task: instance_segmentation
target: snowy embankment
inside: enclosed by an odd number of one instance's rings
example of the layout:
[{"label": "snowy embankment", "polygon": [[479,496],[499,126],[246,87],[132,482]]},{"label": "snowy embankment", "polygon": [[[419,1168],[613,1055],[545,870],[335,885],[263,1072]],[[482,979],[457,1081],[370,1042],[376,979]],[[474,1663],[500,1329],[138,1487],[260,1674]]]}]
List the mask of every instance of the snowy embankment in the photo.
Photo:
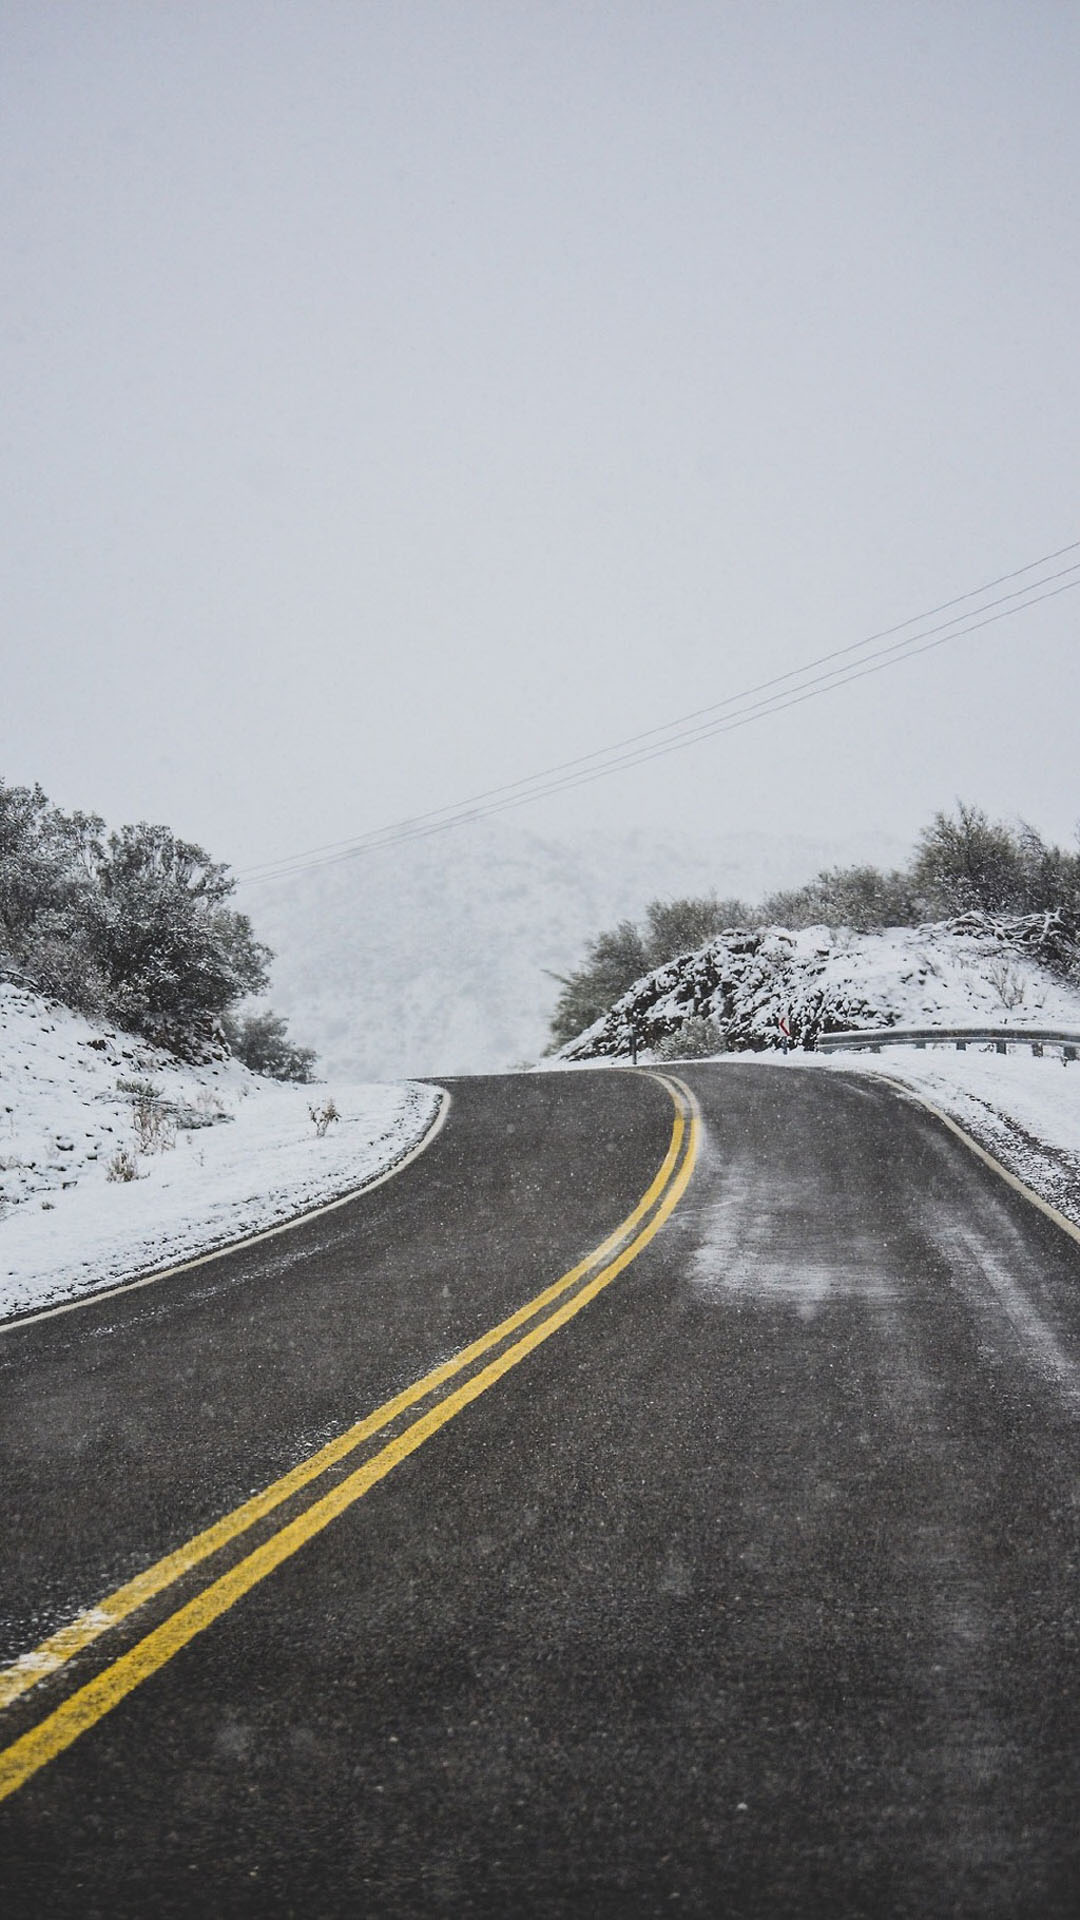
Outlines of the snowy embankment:
[{"label": "snowy embankment", "polygon": [[[0,982],[0,1318],[18,1315],[106,1287],[250,1235],[378,1178],[407,1155],[434,1125],[444,1098],[438,1089],[420,1084],[286,1085],[257,1077],[233,1059],[190,1067],[133,1036],[91,1023],[39,995]],[[325,1111],[331,1102],[337,1114],[319,1135],[310,1109]]]},{"label": "snowy embankment", "polygon": [[558,1059],[573,1061],[629,1053],[632,1036],[641,1050],[676,1046],[690,1019],[713,1026],[717,1050],[764,1050],[781,1046],[783,1019],[796,1045],[811,1046],[825,1033],[880,1027],[1065,1027],[1080,1031],[1080,948],[1059,915],[1037,915],[996,920],[974,913],[947,922],[867,931],[819,926],[793,931],[776,927],[727,930],[696,952],[683,955],[638,980],[595,1024],[561,1050]]}]

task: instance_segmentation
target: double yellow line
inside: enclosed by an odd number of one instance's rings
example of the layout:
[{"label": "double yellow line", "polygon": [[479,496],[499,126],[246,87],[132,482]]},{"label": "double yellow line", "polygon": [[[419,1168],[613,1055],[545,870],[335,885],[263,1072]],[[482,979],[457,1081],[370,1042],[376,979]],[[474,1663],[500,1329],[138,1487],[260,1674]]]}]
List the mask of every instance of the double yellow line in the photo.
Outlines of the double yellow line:
[{"label": "double yellow line", "polygon": [[[676,1107],[670,1144],[657,1174],[635,1208],[594,1252],[494,1328],[398,1394],[239,1507],[128,1582],[0,1672],[0,1708],[6,1707],[210,1558],[427,1399],[434,1403],[374,1453],[165,1619],[0,1752],[0,1799],[7,1797],[90,1728],[192,1640],[583,1309],[631,1263],[670,1217],[689,1181],[696,1156],[699,1126],[696,1101],[682,1082],[657,1074]],[[467,1376],[447,1394],[440,1391],[461,1375]]]}]

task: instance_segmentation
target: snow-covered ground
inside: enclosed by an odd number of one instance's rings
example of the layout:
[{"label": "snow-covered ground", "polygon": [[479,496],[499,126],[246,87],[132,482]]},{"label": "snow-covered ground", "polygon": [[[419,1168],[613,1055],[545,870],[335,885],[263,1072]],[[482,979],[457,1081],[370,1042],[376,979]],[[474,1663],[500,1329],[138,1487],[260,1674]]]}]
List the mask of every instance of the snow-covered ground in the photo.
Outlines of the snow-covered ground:
[{"label": "snow-covered ground", "polygon": [[[191,1067],[126,1033],[95,1025],[38,995],[0,982],[0,1318],[37,1309],[142,1274],[258,1231],[376,1178],[403,1158],[435,1123],[443,1097],[438,1089],[413,1083],[291,1086],[256,1077],[233,1059]],[[309,1109],[323,1109],[332,1100],[339,1116],[319,1137]],[[134,1170],[135,1178],[115,1178],[120,1170]]]}]

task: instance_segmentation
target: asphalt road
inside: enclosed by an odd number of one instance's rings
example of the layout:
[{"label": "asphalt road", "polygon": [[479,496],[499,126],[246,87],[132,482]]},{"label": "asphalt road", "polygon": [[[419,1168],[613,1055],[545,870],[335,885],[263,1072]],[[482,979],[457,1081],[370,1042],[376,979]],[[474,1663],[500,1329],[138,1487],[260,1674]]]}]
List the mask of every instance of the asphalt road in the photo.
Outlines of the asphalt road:
[{"label": "asphalt road", "polygon": [[[0,1626],[7,1660],[37,1645],[444,1362],[447,1376],[349,1453],[15,1699],[0,1716],[5,1754],[54,1724],[84,1729],[0,1804],[0,1905],[8,1916],[364,1915],[1067,1916],[1080,1912],[1078,1597],[1080,1250],[918,1108],[872,1080],[749,1064],[679,1070],[703,1110],[696,1144],[663,1084],[641,1072],[458,1081],[445,1130],[397,1180],[306,1227],[141,1291],[1,1335]],[[452,1358],[584,1259],[653,1187],[637,1223],[559,1296],[458,1369]],[[228,1586],[339,1493],[342,1509],[236,1595]],[[116,1682],[219,1591],[221,1607],[126,1691]]]}]

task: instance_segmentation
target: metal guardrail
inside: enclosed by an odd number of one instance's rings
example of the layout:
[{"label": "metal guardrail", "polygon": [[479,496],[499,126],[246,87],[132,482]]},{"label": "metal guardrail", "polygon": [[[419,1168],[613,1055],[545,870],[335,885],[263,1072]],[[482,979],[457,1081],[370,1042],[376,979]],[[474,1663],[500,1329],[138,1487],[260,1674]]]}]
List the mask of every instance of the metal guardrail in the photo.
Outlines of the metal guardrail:
[{"label": "metal guardrail", "polygon": [[1051,1029],[1001,1027],[912,1029],[891,1027],[882,1029],[841,1031],[818,1036],[815,1050],[824,1052],[856,1050],[880,1051],[884,1045],[909,1045],[921,1050],[933,1045],[952,1044],[956,1050],[965,1050],[968,1045],[993,1044],[999,1053],[1006,1054],[1009,1045],[1029,1046],[1034,1056],[1041,1056],[1047,1047],[1060,1048],[1065,1061],[1075,1061],[1080,1055],[1080,1033]]}]

